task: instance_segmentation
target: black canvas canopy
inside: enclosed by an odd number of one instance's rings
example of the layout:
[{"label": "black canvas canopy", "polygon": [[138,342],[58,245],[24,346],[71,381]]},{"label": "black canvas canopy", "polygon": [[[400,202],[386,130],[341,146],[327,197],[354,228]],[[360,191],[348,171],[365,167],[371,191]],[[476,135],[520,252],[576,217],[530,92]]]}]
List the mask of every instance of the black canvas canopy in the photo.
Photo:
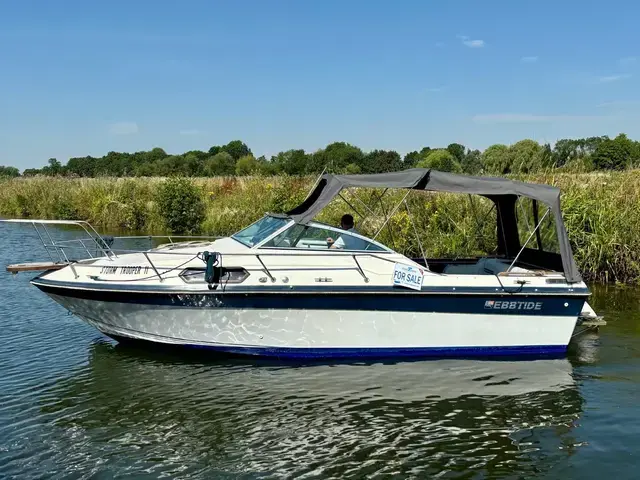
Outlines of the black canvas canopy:
[{"label": "black canvas canopy", "polygon": [[498,216],[498,251],[513,258],[521,249],[518,231],[515,205],[518,197],[526,197],[548,206],[554,216],[562,269],[568,282],[577,282],[581,279],[575,263],[560,209],[560,190],[552,186],[514,181],[503,178],[466,176],[427,169],[416,168],[397,172],[361,175],[340,175],[326,174],[322,176],[314,189],[302,203],[287,213],[297,223],[308,223],[345,188],[353,187],[376,188],[395,188],[473,194],[487,197],[496,204]]}]

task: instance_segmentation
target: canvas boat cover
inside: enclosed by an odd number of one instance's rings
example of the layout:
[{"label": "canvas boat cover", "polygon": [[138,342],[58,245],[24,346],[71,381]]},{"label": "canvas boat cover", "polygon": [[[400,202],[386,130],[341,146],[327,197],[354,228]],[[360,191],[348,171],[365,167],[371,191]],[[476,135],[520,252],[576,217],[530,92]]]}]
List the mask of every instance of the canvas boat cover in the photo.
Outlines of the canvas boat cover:
[{"label": "canvas boat cover", "polygon": [[502,221],[508,224],[506,228],[517,228],[514,205],[517,197],[526,197],[544,204],[550,208],[555,220],[555,224],[563,270],[568,282],[578,282],[581,278],[574,260],[567,233],[562,218],[560,203],[560,190],[553,186],[520,182],[503,178],[460,175],[423,168],[415,168],[402,171],[376,174],[348,175],[340,175],[326,174],[321,177],[314,189],[302,203],[286,214],[298,223],[308,223],[345,188],[353,187],[374,188],[396,188],[482,195],[494,201],[501,212]]}]

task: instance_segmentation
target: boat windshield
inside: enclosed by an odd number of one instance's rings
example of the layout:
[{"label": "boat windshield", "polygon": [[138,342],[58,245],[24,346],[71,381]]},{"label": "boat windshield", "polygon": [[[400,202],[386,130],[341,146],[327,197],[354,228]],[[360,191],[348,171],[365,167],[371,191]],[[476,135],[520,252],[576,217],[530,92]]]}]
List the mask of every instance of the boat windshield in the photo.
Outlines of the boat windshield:
[{"label": "boat windshield", "polygon": [[290,222],[291,219],[268,216],[266,216],[242,230],[232,235],[232,238],[247,246],[251,247],[259,243]]},{"label": "boat windshield", "polygon": [[263,247],[270,248],[297,248],[318,249],[325,250],[329,248],[346,251],[368,251],[383,252],[388,250],[366,238],[359,235],[354,235],[351,233],[359,233],[354,230],[349,231],[327,228],[319,224],[313,225],[308,225],[296,224],[277,235],[264,244]]}]

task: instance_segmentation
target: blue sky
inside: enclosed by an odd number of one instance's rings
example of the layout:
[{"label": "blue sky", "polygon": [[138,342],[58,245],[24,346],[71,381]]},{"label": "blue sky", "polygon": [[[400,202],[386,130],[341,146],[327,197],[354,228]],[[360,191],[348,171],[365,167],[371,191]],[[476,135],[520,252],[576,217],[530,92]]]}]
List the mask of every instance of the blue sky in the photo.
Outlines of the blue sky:
[{"label": "blue sky", "polygon": [[0,164],[29,168],[43,165],[50,156],[65,162],[71,156],[102,155],[110,151],[137,151],[159,146],[172,153],[204,148],[242,138],[258,156],[292,148],[318,149],[333,141],[347,141],[368,150],[376,148],[406,151],[457,142],[476,148],[528,138],[541,141],[624,132],[640,140],[640,45],[637,26],[640,3],[631,1],[547,0],[425,1],[304,1],[112,0],[108,2],[23,0],[0,2]]}]

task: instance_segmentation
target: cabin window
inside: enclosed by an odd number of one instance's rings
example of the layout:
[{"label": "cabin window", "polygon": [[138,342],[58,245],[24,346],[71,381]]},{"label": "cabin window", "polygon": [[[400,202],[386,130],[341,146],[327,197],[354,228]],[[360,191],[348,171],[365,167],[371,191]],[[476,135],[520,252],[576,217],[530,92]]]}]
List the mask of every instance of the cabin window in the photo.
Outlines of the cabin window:
[{"label": "cabin window", "polygon": [[328,238],[333,239],[338,250],[349,251],[385,251],[385,249],[371,242],[358,236],[349,234],[347,231],[337,231],[330,229],[307,225],[296,224],[283,232],[264,244],[263,247],[280,248],[301,248],[323,250],[327,250],[329,247]]}]

